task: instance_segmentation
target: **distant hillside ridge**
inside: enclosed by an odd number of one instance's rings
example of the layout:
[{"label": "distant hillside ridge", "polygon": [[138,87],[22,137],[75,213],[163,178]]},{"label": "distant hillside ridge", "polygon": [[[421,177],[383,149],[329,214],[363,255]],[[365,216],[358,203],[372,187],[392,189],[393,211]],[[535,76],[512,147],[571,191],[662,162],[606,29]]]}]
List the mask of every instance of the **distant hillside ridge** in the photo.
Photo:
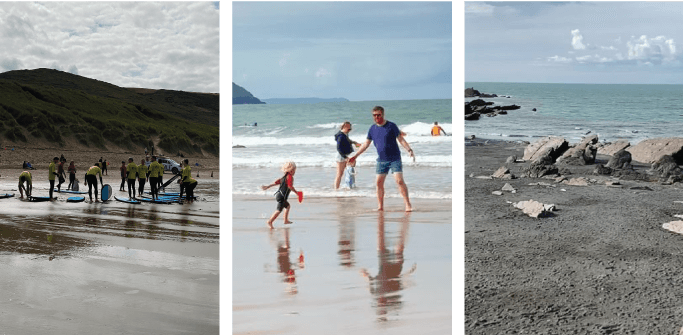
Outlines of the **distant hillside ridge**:
[{"label": "distant hillside ridge", "polygon": [[115,147],[127,150],[155,146],[167,153],[208,154],[219,156],[219,115],[218,94],[210,94],[163,90],[141,89],[128,89],[100,81],[56,70],[45,69],[0,72],[0,140],[17,144],[28,143],[41,147],[63,147],[67,145],[79,145],[85,147],[104,149]]},{"label": "distant hillside ridge", "polygon": [[233,82],[233,104],[266,104],[255,97],[248,91],[242,87],[238,85]]},{"label": "distant hillside ridge", "polygon": [[318,103],[339,102],[348,102],[349,100],[345,98],[272,98],[270,99],[264,99],[262,100],[268,104],[313,104]]}]

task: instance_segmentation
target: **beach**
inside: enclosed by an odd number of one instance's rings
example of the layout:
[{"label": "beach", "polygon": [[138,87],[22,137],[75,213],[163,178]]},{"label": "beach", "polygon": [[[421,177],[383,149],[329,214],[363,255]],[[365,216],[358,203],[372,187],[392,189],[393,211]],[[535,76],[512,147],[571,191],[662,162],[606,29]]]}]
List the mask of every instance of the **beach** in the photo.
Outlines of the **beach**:
[{"label": "beach", "polygon": [[[554,179],[521,177],[529,162],[505,163],[508,156],[522,157],[527,144],[520,141],[492,141],[478,139],[474,141],[466,140],[464,178],[465,228],[453,232],[465,234],[465,318],[460,330],[470,334],[612,334],[677,334],[683,325],[683,311],[678,286],[683,276],[678,270],[683,264],[683,236],[663,229],[663,223],[679,220],[675,215],[683,214],[683,190],[681,183],[668,185],[663,183],[616,179],[592,173],[597,165],[567,166],[571,174],[562,173],[568,178],[584,177],[589,180],[588,186],[575,186],[559,183]],[[532,199],[545,204],[555,204],[555,210],[548,217],[532,218],[511,204]],[[510,180],[477,178],[491,175],[502,166],[507,166],[517,178]],[[495,195],[506,183],[510,184],[516,191]],[[636,171],[645,172],[651,165],[632,162]],[[605,164],[610,157],[598,154],[595,164]]]},{"label": "beach", "polygon": [[387,331],[396,334],[450,334],[452,313],[451,290],[451,258],[452,200],[412,199],[414,212],[406,214],[402,198],[385,199],[385,212],[376,212],[376,199],[361,197],[305,197],[302,203],[291,201],[290,219],[295,223],[283,226],[282,215],[274,222],[275,229],[269,229],[265,222],[275,209],[276,201],[270,196],[233,195],[232,325],[234,334],[375,334]]},{"label": "beach", "polygon": [[[102,156],[111,163],[108,174],[103,177],[104,183],[112,185],[113,195],[128,197],[127,192],[119,192],[120,176],[116,162],[133,155],[136,160],[144,158],[144,154],[27,148],[15,147],[0,152],[0,193],[15,193],[14,197],[0,200],[0,261],[4,269],[0,282],[0,299],[5,307],[0,315],[3,334],[38,334],[42,333],[71,334],[217,334],[219,330],[219,186],[218,158],[190,158],[190,164],[200,161],[200,166],[193,166],[193,177],[199,181],[194,193],[199,199],[191,204],[125,204],[112,199],[104,203],[89,203],[85,193],[86,203],[69,203],[64,200],[72,194],[54,192],[55,202],[30,202],[20,200],[17,183],[23,161],[27,156],[38,169],[33,171],[33,196],[48,196],[47,165],[51,158],[64,154],[68,161],[76,161],[81,191],[87,191],[81,175]],[[176,183],[167,187],[167,192],[179,191]],[[164,180],[171,178],[170,173],[165,173]]]}]

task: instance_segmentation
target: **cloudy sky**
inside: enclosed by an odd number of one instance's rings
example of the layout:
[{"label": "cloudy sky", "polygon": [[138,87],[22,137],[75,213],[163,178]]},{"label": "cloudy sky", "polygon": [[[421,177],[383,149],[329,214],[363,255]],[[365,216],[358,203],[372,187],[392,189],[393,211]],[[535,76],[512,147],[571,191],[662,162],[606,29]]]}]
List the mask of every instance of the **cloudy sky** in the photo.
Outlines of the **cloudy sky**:
[{"label": "cloudy sky", "polygon": [[465,80],[471,82],[515,82],[679,84],[683,84],[683,44],[683,25],[682,20],[683,2],[608,2],[465,2]]},{"label": "cloudy sky", "polygon": [[343,97],[353,101],[451,98],[452,48],[452,11],[450,2],[232,2],[233,52],[232,59],[233,81],[261,99],[275,98],[317,97],[322,98]]},{"label": "cloudy sky", "polygon": [[122,87],[136,87],[219,93],[219,5],[215,2],[43,2],[0,2],[0,72],[23,69],[52,68],[107,82]]}]

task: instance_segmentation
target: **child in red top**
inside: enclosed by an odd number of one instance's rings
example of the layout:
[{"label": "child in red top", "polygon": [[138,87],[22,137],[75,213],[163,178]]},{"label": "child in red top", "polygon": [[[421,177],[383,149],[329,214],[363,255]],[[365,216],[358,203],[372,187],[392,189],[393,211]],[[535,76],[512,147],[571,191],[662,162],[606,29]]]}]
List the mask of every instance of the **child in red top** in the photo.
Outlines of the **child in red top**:
[{"label": "child in red top", "polygon": [[276,210],[266,224],[272,229],[274,220],[278,217],[283,208],[285,209],[284,218],[284,224],[289,224],[294,223],[288,220],[288,216],[290,208],[290,205],[287,199],[291,191],[298,193],[293,185],[293,177],[296,171],[296,166],[294,162],[289,161],[289,162],[284,163],[281,169],[285,174],[284,176],[277,180],[272,184],[267,186],[262,184],[261,188],[264,190],[276,185],[280,185],[278,190],[275,194],[278,205]]}]

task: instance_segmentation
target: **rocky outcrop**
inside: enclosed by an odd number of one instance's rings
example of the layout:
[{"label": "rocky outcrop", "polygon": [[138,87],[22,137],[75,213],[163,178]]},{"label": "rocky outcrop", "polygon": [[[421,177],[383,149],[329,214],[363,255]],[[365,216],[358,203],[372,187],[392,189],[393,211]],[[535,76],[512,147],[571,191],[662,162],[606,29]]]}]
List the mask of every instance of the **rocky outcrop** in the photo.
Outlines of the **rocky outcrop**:
[{"label": "rocky outcrop", "polygon": [[554,165],[551,156],[544,156],[540,158],[531,162],[528,167],[525,171],[526,176],[533,178],[539,178],[548,175],[557,175],[559,172],[558,168]]},{"label": "rocky outcrop", "polygon": [[516,178],[512,174],[509,169],[504,166],[500,168],[492,175],[493,178],[504,179],[512,179]]},{"label": "rocky outcrop", "polygon": [[465,120],[478,120],[481,115],[485,115],[489,117],[507,114],[507,111],[512,110],[520,109],[522,107],[515,105],[501,106],[497,106],[489,107],[495,103],[491,102],[487,102],[481,99],[477,99],[469,102],[465,102]]},{"label": "rocky outcrop", "polygon": [[656,138],[642,141],[636,145],[625,148],[632,154],[632,159],[639,162],[652,164],[661,158],[666,155],[670,155],[678,162],[683,161],[683,138]]},{"label": "rocky outcrop", "polygon": [[473,88],[466,88],[465,91],[465,98],[474,97],[486,97],[490,98],[495,97],[499,97],[495,94],[491,94],[481,93]]},{"label": "rocky outcrop", "polygon": [[591,135],[584,138],[581,142],[565,151],[558,159],[558,163],[562,163],[570,165],[587,165],[595,163],[597,148],[593,145],[598,142],[598,135]]},{"label": "rocky outcrop", "polygon": [[599,147],[597,151],[597,154],[613,156],[615,153],[630,146],[630,142],[629,142],[625,140],[618,140],[616,141],[611,143],[607,143]]},{"label": "rocky outcrop", "polygon": [[539,159],[539,158],[547,156],[551,158],[551,163],[553,163],[567,150],[569,146],[567,142],[564,138],[552,136],[548,136],[528,145],[525,149],[523,159],[527,161],[534,161]]},{"label": "rocky outcrop", "polygon": [[672,156],[665,155],[652,164],[651,167],[650,172],[658,176],[660,182],[677,182],[683,179],[682,172],[677,163]]}]

